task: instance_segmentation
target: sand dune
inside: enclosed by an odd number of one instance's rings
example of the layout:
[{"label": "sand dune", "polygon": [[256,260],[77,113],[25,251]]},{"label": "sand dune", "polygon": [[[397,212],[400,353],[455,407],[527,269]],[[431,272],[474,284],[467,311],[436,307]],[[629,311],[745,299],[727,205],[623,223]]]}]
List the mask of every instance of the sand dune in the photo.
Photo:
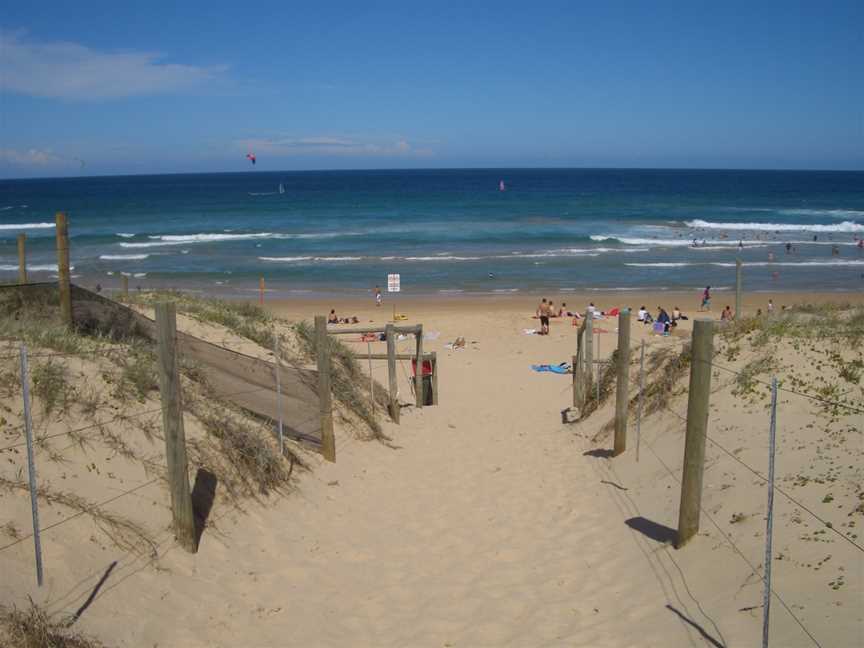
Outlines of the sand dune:
[{"label": "sand dune", "polygon": [[[568,321],[555,320],[548,339],[521,333],[534,325],[527,301],[435,302],[402,301],[399,309],[441,336],[424,347],[439,352],[441,405],[420,410],[405,408],[401,426],[384,424],[393,446],[360,441],[345,427],[337,431],[337,464],[309,455],[310,471],[297,473],[296,493],[235,509],[219,506],[195,556],[173,547],[167,526],[165,489],[145,490],[138,513],[160,539],[158,558],[136,557],[92,541],[92,523],[86,521],[46,540],[48,585],[40,591],[33,586],[31,545],[0,553],[3,572],[2,600],[21,602],[28,593],[53,612],[75,613],[111,562],[119,561],[77,625],[111,645],[234,646],[730,646],[758,644],[761,630],[761,581],[709,521],[687,546],[677,551],[663,541],[676,523],[684,424],[672,413],[686,411],[686,394],[674,395],[667,410],[644,420],[638,463],[633,432],[627,454],[610,461],[602,451],[610,446],[601,429],[612,414],[608,404],[582,423],[563,423],[561,412],[570,402],[570,377],[530,372],[529,364],[567,361],[575,351],[575,331]],[[820,528],[778,497],[774,564],[776,588],[823,646],[861,645],[862,553],[836,537],[812,534]],[[841,417],[830,429],[850,429],[841,448],[828,448],[816,426],[825,423],[806,401],[783,403],[778,474],[784,487],[815,509],[822,505],[823,490],[793,487],[796,474],[817,475],[834,460],[842,485],[831,489],[842,508],[818,509],[838,522],[857,519],[846,515],[861,481],[861,417]],[[742,467],[709,446],[704,507],[756,568],[763,562],[765,487]],[[767,419],[762,402],[747,405],[725,377],[716,377],[710,433],[747,463],[764,470]],[[793,619],[776,600],[772,609],[772,646],[813,645]],[[339,312],[382,323],[389,311],[350,301]],[[274,308],[291,318],[324,312],[322,302],[276,304]],[[679,347],[687,338],[686,322],[675,338],[646,337],[650,349]],[[614,321],[602,324],[601,355],[615,347]],[[204,337],[227,335],[183,317],[181,326]],[[639,295],[630,306],[670,304],[670,295]],[[461,334],[468,341],[467,350],[447,351],[443,345]],[[599,307],[622,305],[620,296],[593,295]],[[399,369],[403,402],[410,402],[406,366]],[[60,480],[60,467],[43,465],[44,474]],[[784,347],[784,362],[807,362]],[[374,377],[386,383],[386,367],[378,362]],[[634,345],[648,333],[633,324]],[[832,556],[818,572],[809,566]],[[842,589],[828,587],[844,573]],[[749,355],[728,362],[739,369]],[[582,296],[565,298],[582,306]]]}]

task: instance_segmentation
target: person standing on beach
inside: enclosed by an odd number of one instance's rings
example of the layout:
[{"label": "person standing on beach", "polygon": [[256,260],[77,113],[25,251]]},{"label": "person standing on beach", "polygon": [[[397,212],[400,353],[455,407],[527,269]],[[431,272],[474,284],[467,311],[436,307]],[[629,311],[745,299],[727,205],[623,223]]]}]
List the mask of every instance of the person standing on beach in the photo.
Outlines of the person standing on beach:
[{"label": "person standing on beach", "polygon": [[376,307],[381,307],[383,300],[382,293],[380,288],[377,284],[374,289],[374,293],[376,305]]},{"label": "person standing on beach", "polygon": [[540,320],[541,328],[540,335],[549,335],[549,325],[550,307],[545,298],[543,298],[537,310],[537,314]]},{"label": "person standing on beach", "polygon": [[701,305],[699,310],[705,310],[710,311],[710,286],[706,286],[706,287],[703,293]]},{"label": "person standing on beach", "polygon": [[769,316],[773,314],[774,310],[773,300],[769,298],[767,308],[767,313]]}]

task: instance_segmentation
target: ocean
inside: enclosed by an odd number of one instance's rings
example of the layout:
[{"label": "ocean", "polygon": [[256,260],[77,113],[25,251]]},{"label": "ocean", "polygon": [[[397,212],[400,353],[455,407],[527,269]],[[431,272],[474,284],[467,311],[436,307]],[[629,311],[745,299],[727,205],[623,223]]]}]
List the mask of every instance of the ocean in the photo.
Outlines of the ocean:
[{"label": "ocean", "polygon": [[689,290],[711,285],[720,289],[734,285],[736,258],[744,261],[746,289],[766,291],[858,291],[864,289],[864,251],[856,245],[864,233],[864,172],[708,171],[666,170],[498,169],[385,171],[261,172],[16,180],[0,180],[0,282],[17,279],[16,235],[24,231],[28,238],[28,262],[33,280],[50,279],[56,272],[53,214],[59,210],[68,212],[73,276],[84,285],[119,286],[121,273],[130,275],[132,287],[186,287],[219,294],[241,294],[258,289],[258,278],[264,276],[268,290],[279,295],[333,294],[362,295],[378,284],[386,289],[388,273],[399,273],[405,294],[509,293],[602,290]]}]

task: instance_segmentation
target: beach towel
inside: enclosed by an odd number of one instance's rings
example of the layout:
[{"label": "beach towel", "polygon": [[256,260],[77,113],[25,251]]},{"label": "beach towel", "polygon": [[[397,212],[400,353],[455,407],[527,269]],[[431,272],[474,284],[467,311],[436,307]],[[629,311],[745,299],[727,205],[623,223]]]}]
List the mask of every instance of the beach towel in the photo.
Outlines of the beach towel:
[{"label": "beach towel", "polygon": [[532,370],[536,372],[549,372],[559,374],[566,374],[570,373],[570,365],[565,362],[555,365],[544,364],[536,365],[531,365]]},{"label": "beach towel", "polygon": [[403,321],[408,319],[408,316],[404,314],[396,314],[394,317],[394,321]]},{"label": "beach towel", "polygon": [[664,323],[660,322],[655,322],[653,326],[653,333],[663,335],[665,334],[665,327]]},{"label": "beach towel", "polygon": [[538,333],[539,332],[535,329],[531,328],[532,329],[524,329],[523,332],[526,335],[533,335]]},{"label": "beach towel", "polygon": [[613,309],[607,312],[606,315],[611,317],[618,316],[620,312],[619,308],[613,308]]}]

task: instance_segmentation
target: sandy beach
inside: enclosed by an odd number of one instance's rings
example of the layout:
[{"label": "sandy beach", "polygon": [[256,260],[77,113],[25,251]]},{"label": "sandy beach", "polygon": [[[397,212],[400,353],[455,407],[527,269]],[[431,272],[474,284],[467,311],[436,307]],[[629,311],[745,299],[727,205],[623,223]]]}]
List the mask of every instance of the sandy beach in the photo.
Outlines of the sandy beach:
[{"label": "sandy beach", "polygon": [[[423,347],[439,354],[440,405],[421,409],[405,406],[401,425],[383,423],[389,442],[363,441],[342,424],[337,425],[337,463],[326,463],[316,454],[303,454],[310,470],[297,472],[295,492],[234,508],[218,500],[197,555],[177,550],[166,527],[167,490],[157,485],[140,492],[138,511],[117,503],[159,538],[155,556],[140,556],[103,544],[92,522],[81,520],[45,537],[46,587],[37,589],[32,580],[32,546],[25,542],[0,553],[2,601],[23,605],[27,594],[53,614],[72,614],[96,591],[75,627],[117,646],[703,646],[753,645],[761,635],[761,577],[765,492],[762,482],[712,447],[708,451],[704,506],[720,528],[703,519],[701,533],[680,551],[669,546],[669,535],[676,526],[681,463],[686,395],[676,389],[667,409],[642,420],[640,460],[635,459],[633,425],[628,453],[612,460],[608,457],[610,402],[582,422],[563,422],[562,413],[571,404],[570,377],[530,371],[530,364],[566,362],[575,352],[575,329],[568,318],[553,320],[550,336],[526,335],[539,296],[442,300],[399,299],[397,310],[432,334]],[[807,535],[820,527],[789,502],[779,502],[775,534],[775,587],[822,645],[853,646],[861,643],[862,553],[840,538]],[[823,489],[796,490],[794,494],[836,521],[861,520],[853,510],[861,481],[860,417],[838,416],[852,432],[844,444],[828,448],[810,403],[787,398],[781,410],[781,484],[828,463],[849,490],[831,489],[841,511],[822,505]],[[748,407],[718,373],[708,433],[764,473],[767,423],[764,405]],[[678,305],[689,317],[671,337],[651,336],[648,327],[633,322],[633,347],[645,340],[649,355],[663,348],[677,352],[688,339],[698,295],[593,293],[565,297],[570,308],[594,302],[598,308]],[[393,312],[388,299],[379,309],[369,300],[333,303],[313,300],[267,303],[269,309],[291,321],[336,309],[339,315],[383,325]],[[813,643],[778,602],[772,615],[772,645],[807,646]],[[812,294],[746,295],[746,310],[797,303],[825,303],[836,296]],[[181,329],[228,346],[255,347],[217,327],[181,317]],[[126,485],[142,481],[140,466],[106,464],[110,451],[97,460]],[[17,492],[6,497],[16,528],[27,529],[28,500]],[[601,359],[615,347],[616,320],[597,322]],[[50,483],[64,483],[68,469],[40,458],[41,476]],[[398,367],[402,403],[411,403],[408,365]],[[74,477],[84,492],[99,489],[90,472]],[[372,375],[386,385],[386,363],[375,361]],[[445,345],[461,335],[467,342],[465,350],[448,350]],[[341,338],[360,353],[368,347],[353,335]],[[734,294],[715,297],[716,313]],[[72,462],[83,462],[88,453],[72,449]],[[195,421],[187,420],[188,435],[199,434]],[[414,340],[403,340],[399,351],[412,349]],[[862,294],[841,297],[864,304]],[[842,590],[827,586],[842,576]]]}]

